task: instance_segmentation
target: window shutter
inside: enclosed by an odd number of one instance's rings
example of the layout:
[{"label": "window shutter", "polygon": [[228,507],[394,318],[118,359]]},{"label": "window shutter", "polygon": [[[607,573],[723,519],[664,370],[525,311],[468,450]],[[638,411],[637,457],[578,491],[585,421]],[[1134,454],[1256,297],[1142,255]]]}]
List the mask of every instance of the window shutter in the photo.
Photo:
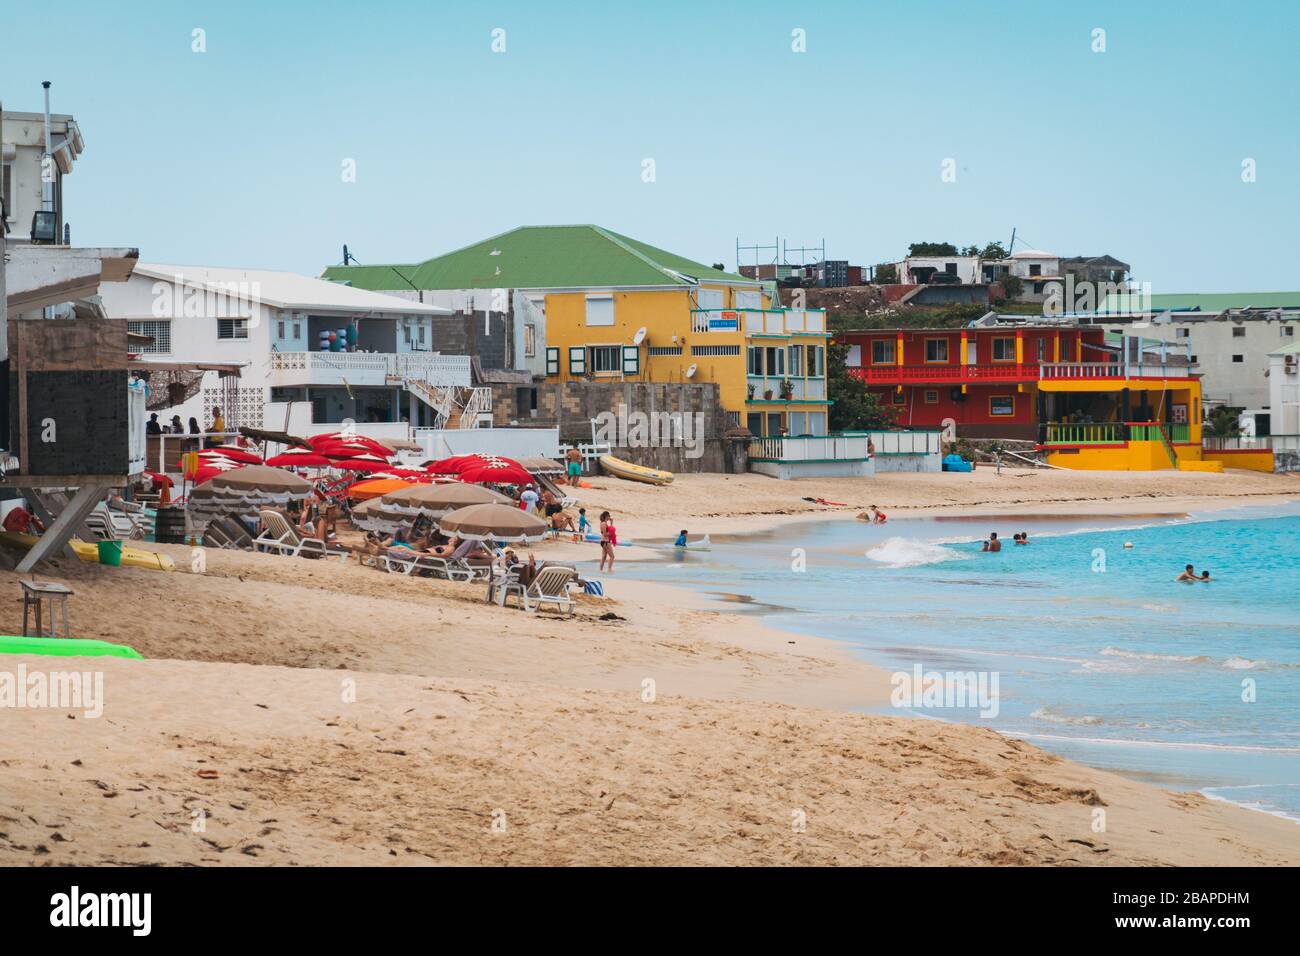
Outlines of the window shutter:
[{"label": "window shutter", "polygon": [[546,350],[546,375],[558,375],[560,372],[560,349],[557,347],[548,347]]},{"label": "window shutter", "polygon": [[569,347],[569,368],[570,374],[579,375],[586,375],[586,352],[585,347]]},{"label": "window shutter", "polygon": [[622,371],[624,375],[634,375],[639,374],[639,347],[635,346],[623,346],[622,351]]}]

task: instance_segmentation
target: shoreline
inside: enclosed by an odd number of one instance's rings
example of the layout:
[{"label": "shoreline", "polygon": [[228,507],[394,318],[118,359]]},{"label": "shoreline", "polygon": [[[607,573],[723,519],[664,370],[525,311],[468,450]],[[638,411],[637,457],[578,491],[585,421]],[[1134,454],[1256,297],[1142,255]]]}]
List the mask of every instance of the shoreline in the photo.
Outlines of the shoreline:
[{"label": "shoreline", "polygon": [[[1177,793],[1066,759],[985,727],[862,711],[888,705],[889,672],[865,661],[842,641],[777,629],[690,587],[604,575],[609,600],[580,596],[577,616],[568,621],[485,604],[483,586],[387,574],[354,565],[209,549],[205,571],[192,574],[187,546],[149,545],[177,559],[173,573],[56,559],[41,577],[71,584],[73,634],[136,646],[146,661],[108,661],[107,720],[86,720],[56,709],[3,712],[11,730],[0,750],[0,814],[17,820],[0,840],[0,860],[11,863],[306,864],[686,864],[1273,865],[1300,862],[1300,838],[1290,820],[1194,792]],[[801,510],[765,523],[748,511],[723,517],[735,532],[760,532],[801,520],[850,520],[854,512]],[[595,561],[595,546],[550,541],[536,548],[539,559]],[[654,522],[681,523],[644,509],[621,528],[624,538],[647,534]],[[761,496],[804,493],[802,485],[742,481]],[[190,810],[212,810],[205,839],[190,832]],[[494,836],[490,824],[498,809],[512,820],[509,840]],[[791,834],[791,808],[808,814],[808,834]],[[15,630],[20,608],[0,605],[0,626]],[[656,500],[683,513],[692,509],[670,490]],[[1098,807],[1111,814],[1107,833],[1091,829]],[[702,498],[717,508],[716,482],[704,481]],[[13,664],[50,667],[50,658],[14,657]],[[1095,501],[1089,510],[1113,514],[1111,502]],[[1224,507],[1261,500],[1232,495]],[[978,505],[946,502],[952,512]]]}]

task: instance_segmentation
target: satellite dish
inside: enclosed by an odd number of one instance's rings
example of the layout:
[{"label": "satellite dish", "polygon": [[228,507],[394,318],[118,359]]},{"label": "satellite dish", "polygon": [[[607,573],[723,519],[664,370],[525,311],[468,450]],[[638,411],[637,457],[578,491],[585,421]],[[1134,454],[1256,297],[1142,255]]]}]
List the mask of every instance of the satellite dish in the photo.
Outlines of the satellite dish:
[{"label": "satellite dish", "polygon": [[697,370],[697,364],[693,364],[688,367],[685,373],[686,378],[693,378],[693,377]]},{"label": "satellite dish", "polygon": [[640,345],[646,337],[647,333],[647,327],[640,327],[635,334],[633,338],[633,345]]}]

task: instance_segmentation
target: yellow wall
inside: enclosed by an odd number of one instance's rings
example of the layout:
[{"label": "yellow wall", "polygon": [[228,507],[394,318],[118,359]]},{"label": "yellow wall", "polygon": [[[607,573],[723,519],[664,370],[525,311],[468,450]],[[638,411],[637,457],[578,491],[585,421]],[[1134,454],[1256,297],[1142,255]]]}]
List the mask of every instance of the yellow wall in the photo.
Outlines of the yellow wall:
[{"label": "yellow wall", "polygon": [[[1128,470],[1135,471],[1168,470],[1172,467],[1164,443],[1157,441],[1130,441],[1123,447],[1082,447],[1076,454],[1049,450],[1046,457],[1048,464],[1079,470]],[[1178,461],[1200,462],[1201,453],[1198,445],[1185,444],[1174,446]]]},{"label": "yellow wall", "polygon": [[[1188,407],[1189,443],[1199,447],[1202,441],[1202,404],[1200,379],[1188,379],[1102,381],[1095,379],[1071,380],[1043,379],[1038,384],[1039,390],[1046,392],[1090,392],[1095,393],[1118,392],[1125,388],[1133,391],[1168,392],[1170,404],[1184,404]],[[1165,410],[1159,407],[1160,397],[1152,396],[1147,399],[1153,407],[1158,409],[1161,421],[1167,417]]]},{"label": "yellow wall", "polygon": [[[793,344],[828,346],[827,336],[799,334],[748,338],[742,328],[736,331],[692,332],[692,310],[700,307],[686,289],[654,291],[614,291],[614,325],[589,327],[586,323],[586,296],[607,291],[593,288],[579,292],[549,293],[545,296],[546,334],[545,347],[559,349],[559,375],[548,377],[552,381],[567,381],[578,377],[569,372],[569,348],[596,346],[630,346],[637,331],[643,326],[649,331],[640,351],[640,374],[636,376],[596,373],[592,377],[651,382],[717,382],[721,404],[727,411],[739,413],[743,425],[747,411],[782,411],[787,406],[780,402],[747,407],[747,345],[783,346]],[[740,354],[727,356],[693,355],[691,346],[737,346]],[[735,288],[705,285],[701,288],[723,291],[723,309],[736,308]],[[648,347],[666,347],[681,346],[681,356],[650,356]],[[774,394],[779,396],[780,377],[769,379]],[[825,411],[826,405],[814,407],[800,404],[789,407]],[[697,366],[695,375],[687,380],[685,372],[692,364]],[[765,387],[760,384],[755,397],[761,399]],[[766,294],[762,300],[764,308],[771,308]]]},{"label": "yellow wall", "polygon": [[1204,454],[1204,461],[1219,462],[1225,467],[1252,470],[1270,473],[1275,469],[1273,453],[1271,450],[1257,451],[1231,451],[1227,452],[1206,450]]}]

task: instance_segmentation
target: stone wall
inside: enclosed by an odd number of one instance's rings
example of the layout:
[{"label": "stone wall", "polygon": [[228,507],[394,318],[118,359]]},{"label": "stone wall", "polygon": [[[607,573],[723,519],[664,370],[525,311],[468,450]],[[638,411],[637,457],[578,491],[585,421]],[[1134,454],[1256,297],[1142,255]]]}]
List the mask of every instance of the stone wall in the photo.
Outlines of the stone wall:
[{"label": "stone wall", "polygon": [[[510,329],[509,317],[503,313],[465,312],[461,311],[449,316],[435,316],[433,323],[431,350],[451,355],[477,355],[481,367],[486,369],[509,368],[511,364]],[[488,317],[485,325],[485,313]]]},{"label": "stone wall", "polygon": [[653,383],[610,381],[575,381],[567,382],[536,382],[536,414],[530,414],[532,388],[503,384],[493,384],[494,423],[500,427],[513,423],[559,428],[561,443],[592,441],[592,420],[604,413],[619,414],[619,405],[625,406],[627,414],[683,413],[704,415],[703,454],[698,458],[687,457],[688,448],[663,442],[651,447],[613,446],[612,454],[634,463],[676,472],[724,472],[735,457],[728,454],[724,435],[729,423],[720,402],[717,383]]}]

